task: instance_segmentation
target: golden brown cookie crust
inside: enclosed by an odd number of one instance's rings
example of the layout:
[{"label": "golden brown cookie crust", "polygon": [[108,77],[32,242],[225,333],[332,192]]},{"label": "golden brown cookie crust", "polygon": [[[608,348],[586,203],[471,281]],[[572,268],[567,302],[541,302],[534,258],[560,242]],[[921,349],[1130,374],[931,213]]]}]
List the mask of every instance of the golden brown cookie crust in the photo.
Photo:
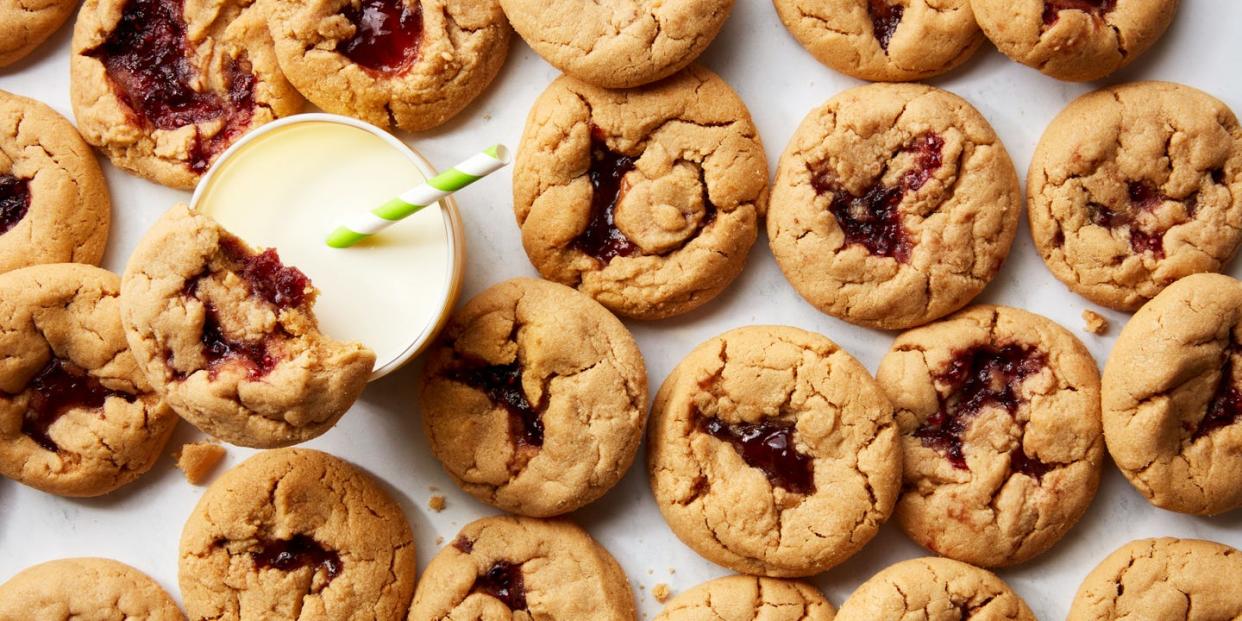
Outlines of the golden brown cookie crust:
[{"label": "golden brown cookie crust", "polygon": [[[777,577],[809,576],[839,564],[866,544],[890,515],[900,487],[900,443],[887,398],[860,363],[825,337],[791,327],[757,326],[734,330],[705,342],[688,355],[668,377],[657,395],[652,413],[648,464],[652,488],[661,511],[677,537],[709,560],[740,572]],[[793,426],[792,444],[809,462],[811,487],[801,491],[794,481],[773,480],[762,468],[751,466],[734,445],[708,432],[705,424],[714,419],[730,424],[778,421]]]},{"label": "golden brown cookie crust", "polygon": [[[637,621],[634,599],[627,579],[613,557],[580,528],[567,521],[504,516],[480,519],[465,526],[455,540],[436,555],[423,573],[407,621],[479,621],[495,619],[545,619],[549,621]],[[526,609],[514,610],[480,584],[486,574],[499,566],[506,567],[519,577]]]},{"label": "golden brown cookie crust", "polygon": [[[620,315],[643,319],[659,319],[687,312],[711,300],[728,286],[743,268],[767,202],[767,167],[762,145],[746,107],[724,81],[706,69],[696,66],[658,83],[630,91],[607,91],[567,77],[558,78],[537,100],[527,120],[514,172],[514,208],[527,255],[545,278],[578,288]],[[616,228],[633,247],[630,255],[603,260],[580,247],[592,219],[593,186],[589,170],[605,148],[614,154],[638,159],[620,182],[615,217]]]},{"label": "golden brown cookie crust", "polygon": [[513,27],[537,54],[566,74],[587,83],[606,88],[625,88],[641,86],[665,78],[688,66],[706,49],[722,28],[732,9],[735,0],[621,0],[602,3],[585,0],[499,0]]},{"label": "golden brown cookie crust", "polygon": [[[498,284],[478,295],[454,316],[439,343],[428,355],[422,382],[423,423],[433,450],[457,485],[484,502],[513,513],[539,518],[567,513],[596,500],[620,480],[633,462],[646,424],[648,391],[645,365],[637,345],[625,326],[594,300],[563,285],[523,277]],[[526,423],[537,427],[538,443],[529,443],[520,416],[490,398],[486,387],[473,385],[472,373],[518,364],[518,387],[537,420]],[[493,389],[501,387],[493,378]]]},{"label": "golden brown cookie crust", "polygon": [[368,70],[336,51],[339,42],[352,38],[357,29],[342,12],[357,4],[354,0],[270,0],[269,24],[276,43],[276,53],[281,68],[290,81],[310,101],[326,111],[356,117],[382,127],[419,131],[442,125],[487,89],[503,65],[508,54],[511,29],[497,0],[404,0],[421,6],[422,36],[418,58],[406,69],[394,74]]},{"label": "golden brown cookie crust", "polygon": [[1024,562],[1049,549],[1083,516],[1098,488],[1104,449],[1100,418],[1100,378],[1093,358],[1077,338],[1049,319],[1010,307],[974,306],[944,320],[900,335],[878,369],[877,379],[893,403],[905,450],[903,491],[896,510],[897,523],[914,541],[938,554],[983,567],[1002,567]]},{"label": "golden brown cookie crust", "polygon": [[135,568],[112,560],[100,558],[70,558],[47,562],[27,568],[0,586],[0,618],[5,621],[57,619],[71,619],[75,621],[185,621],[184,616],[170,595],[153,580]]},{"label": "golden brown cookie crust", "polygon": [[[158,459],[178,420],[148,383],[128,347],[120,321],[118,276],[101,269],[77,264],[56,264],[30,267],[0,275],[0,348],[5,354],[0,360],[0,474],[41,490],[65,496],[99,496],[121,487],[147,472]],[[43,393],[36,384],[51,385],[57,381],[40,382],[38,378],[57,363],[71,372],[93,378],[108,393],[100,408],[75,406],[59,415],[46,430],[26,427],[30,410]]]},{"label": "golden brown cookie crust", "polygon": [[950,559],[929,557],[900,562],[875,575],[858,588],[840,608],[836,621],[873,621],[879,619],[923,619],[930,621],[989,620],[1036,621],[1035,616],[1024,601],[994,573]]},{"label": "golden brown cookie crust", "polygon": [[[924,324],[963,307],[987,285],[1000,268],[1015,238],[1022,201],[1017,176],[1006,150],[987,121],[966,101],[946,91],[923,85],[877,84],[847,90],[811,112],[796,131],[778,166],[767,223],[769,243],[781,269],[800,294],[821,311],[859,325],[888,329],[899,329]],[[871,245],[848,232],[877,219],[891,218]],[[872,216],[880,192],[897,192],[892,215]]]},{"label": "golden brown cookie crust", "polygon": [[[122,285],[122,317],[131,349],[154,386],[177,413],[203,431],[222,440],[244,446],[271,448],[299,443],[325,433],[350,408],[365,386],[374,364],[374,353],[359,343],[333,341],[319,332],[313,312],[314,290],[306,292],[304,302],[282,308],[257,293],[234,254],[257,254],[208,217],[191,212],[183,205],[177,205],[156,222],[132,254]],[[263,348],[263,361],[227,354],[213,360],[204,338],[213,318],[219,332],[228,342]],[[268,367],[261,374],[252,371],[260,361]]]},{"label": "golden brown cookie crust", "polygon": [[1192,273],[1218,271],[1232,258],[1242,237],[1242,127],[1226,105],[1210,95],[1186,86],[1162,82],[1138,82],[1096,91],[1074,101],[1053,120],[1038,144],[1028,175],[1029,219],[1035,244],[1052,273],[1074,291],[1096,303],[1119,310],[1135,311],[1169,284]]},{"label": "golden brown cookie crust", "polygon": [[26,213],[6,231],[0,228],[0,273],[35,264],[68,262],[98,264],[104,252],[110,228],[111,202],[103,174],[91,150],[67,119],[40,102],[0,90],[0,175],[8,175],[24,181],[30,197]]},{"label": "golden brown cookie crust", "polygon": [[790,33],[821,62],[836,70],[863,80],[890,82],[920,80],[949,72],[970,58],[985,40],[975,21],[969,0],[883,0],[887,12],[877,13],[870,7],[875,0],[773,0],[776,10]]},{"label": "golden brown cookie crust", "polygon": [[1242,578],[1242,553],[1231,547],[1210,541],[1168,538],[1158,538],[1133,541],[1116,550],[1091,572],[1081,585],[1070,609],[1067,621],[1089,621],[1123,619],[1143,619],[1153,621],[1205,621],[1221,619],[1236,619],[1242,616],[1242,594],[1237,587]]},{"label": "golden brown cookie crust", "polygon": [[1220,274],[1199,274],[1180,279],[1143,307],[1123,329],[1106,365],[1103,381],[1103,414],[1105,439],[1115,462],[1132,484],[1156,506],[1185,513],[1213,515],[1242,506],[1242,419],[1237,418],[1242,402],[1238,367],[1242,354],[1242,282]]},{"label": "golden brown cookie crust", "polygon": [[738,575],[720,578],[699,585],[672,599],[654,621],[694,621],[759,619],[775,621],[833,621],[836,610],[815,587],[801,582],[760,577]]},{"label": "golden brown cookie crust", "polygon": [[78,5],[75,0],[3,0],[0,4],[0,67],[5,67],[25,58],[57,31]]},{"label": "golden brown cookie crust", "polygon": [[1061,80],[1080,82],[1100,79],[1127,65],[1145,52],[1169,28],[1180,0],[1154,0],[1146,2],[1119,1],[1113,8],[1099,14],[1067,9],[1056,11],[1055,3],[1048,0],[971,0],[976,19],[982,30],[1000,51],[1016,61],[1035,68],[1048,75]]},{"label": "golden brown cookie crust", "polygon": [[[416,551],[410,526],[403,513],[378,482],[348,462],[322,452],[305,449],[281,449],[259,453],[221,476],[204,494],[187,521],[180,541],[179,584],[190,618],[223,621],[262,618],[357,621],[398,621],[403,619],[414,589]],[[319,553],[308,553],[282,568],[274,558],[281,542],[295,542],[289,550],[318,548]]]}]

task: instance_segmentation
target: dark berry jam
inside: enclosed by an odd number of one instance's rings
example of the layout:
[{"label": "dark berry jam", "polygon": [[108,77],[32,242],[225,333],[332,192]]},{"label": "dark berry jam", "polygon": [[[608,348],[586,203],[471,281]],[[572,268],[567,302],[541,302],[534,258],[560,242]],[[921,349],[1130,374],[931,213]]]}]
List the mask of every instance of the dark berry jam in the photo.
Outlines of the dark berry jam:
[{"label": "dark berry jam", "polygon": [[296,535],[289,540],[262,541],[260,550],[250,553],[257,568],[264,569],[274,569],[286,572],[308,567],[316,571],[324,571],[329,582],[340,574],[343,568],[343,563],[336,552],[325,548],[309,536]]},{"label": "dark berry jam", "polygon": [[1209,403],[1204,417],[1199,423],[1193,435],[1195,440],[1207,435],[1217,429],[1234,425],[1242,416],[1242,393],[1234,379],[1233,357],[1237,352],[1237,347],[1226,350],[1224,363],[1221,369],[1221,375],[1212,399]]},{"label": "dark berry jam", "polygon": [[27,390],[31,391],[28,408],[22,420],[21,431],[46,450],[56,452],[59,448],[49,435],[49,429],[60,417],[74,409],[102,409],[108,397],[120,397],[131,403],[135,401],[135,396],[126,393],[105,388],[100,382],[72,364],[53,357],[38,374],[27,384]]},{"label": "dark berry jam", "polygon": [[29,181],[7,174],[0,174],[0,235],[5,234],[26,216],[31,201]]},{"label": "dark berry jam", "polygon": [[791,422],[773,419],[765,419],[757,423],[728,423],[716,418],[706,418],[699,416],[698,427],[702,432],[732,445],[747,464],[764,472],[771,483],[792,493],[805,494],[815,493],[812,458],[798,451],[794,441],[795,425]]},{"label": "dark berry jam", "polygon": [[240,365],[246,369],[249,378],[258,379],[270,373],[276,367],[277,359],[268,349],[266,342],[248,343],[231,339],[224,334],[220,326],[216,308],[211,303],[204,303],[204,324],[200,340],[203,347],[203,354],[207,360],[209,375],[214,378],[222,367],[234,364]]},{"label": "dark berry jam", "polygon": [[916,138],[901,151],[913,154],[914,166],[902,175],[897,186],[884,186],[881,179],[886,175],[882,172],[874,183],[865,189],[862,195],[853,195],[840,184],[831,172],[812,173],[812,186],[818,194],[833,194],[829,209],[843,231],[847,245],[856,244],[863,245],[873,255],[893,258],[903,263],[908,261],[913,243],[903,225],[899,206],[906,193],[919,190],[942,164],[943,139],[935,134],[925,134]]},{"label": "dark berry jam", "polygon": [[351,38],[338,42],[337,51],[365,69],[378,73],[391,75],[401,73],[410,67],[418,58],[423,34],[423,18],[420,0],[362,0],[357,8],[347,7],[344,15],[355,27],[355,33]]},{"label": "dark berry jam", "polygon": [[873,32],[881,47],[886,53],[892,37],[901,21],[905,8],[899,4],[891,4],[886,0],[868,0],[868,9],[873,27]]},{"label": "dark berry jam", "polygon": [[1088,217],[1096,225],[1112,229],[1128,229],[1132,251],[1138,253],[1150,253],[1159,258],[1164,258],[1163,231],[1151,232],[1143,230],[1134,219],[1138,212],[1155,210],[1164,202],[1172,199],[1147,182],[1139,181],[1130,181],[1127,185],[1128,204],[1120,211],[1098,203],[1087,203]]},{"label": "dark berry jam", "polygon": [[[989,344],[976,346],[956,353],[946,369],[935,378],[949,387],[947,396],[941,398],[939,411],[928,418],[914,433],[925,446],[943,452],[954,466],[960,469],[969,469],[964,454],[963,437],[971,419],[986,407],[999,407],[1013,415],[1022,401],[1017,389],[1026,378],[1040,371],[1046,364],[1046,354],[1025,345],[1010,344],[997,347]],[[1019,459],[1033,460],[1024,455]],[[1020,447],[1015,453],[1022,454]]]},{"label": "dark berry jam", "polygon": [[1066,10],[1078,10],[1100,19],[1115,8],[1118,0],[1045,0],[1042,18],[1045,26],[1050,26],[1058,21],[1060,12]]},{"label": "dark berry jam", "polygon": [[624,176],[633,169],[637,158],[616,153],[608,148],[603,132],[599,127],[591,125],[591,159],[588,176],[593,189],[589,221],[585,231],[573,241],[572,246],[606,265],[616,256],[631,256],[640,250],[615,224],[615,211],[617,204],[625,189]]},{"label": "dark berry jam", "polygon": [[498,560],[484,574],[476,578],[471,592],[490,595],[500,601],[512,611],[521,611],[527,609],[526,595],[522,573],[520,565]]},{"label": "dark berry jam", "polygon": [[311,290],[309,278],[297,268],[283,265],[275,249],[268,249],[261,253],[250,257],[245,263],[239,275],[251,285],[252,293],[281,308],[285,308],[301,306],[305,301],[307,293]]},{"label": "dark berry jam", "polygon": [[516,361],[506,365],[495,365],[463,369],[449,374],[449,379],[463,383],[486,394],[493,404],[503,407],[509,414],[510,430],[511,436],[519,446],[539,447],[543,445],[544,429],[540,414],[546,403],[532,405],[527,398],[522,383],[522,365]]}]

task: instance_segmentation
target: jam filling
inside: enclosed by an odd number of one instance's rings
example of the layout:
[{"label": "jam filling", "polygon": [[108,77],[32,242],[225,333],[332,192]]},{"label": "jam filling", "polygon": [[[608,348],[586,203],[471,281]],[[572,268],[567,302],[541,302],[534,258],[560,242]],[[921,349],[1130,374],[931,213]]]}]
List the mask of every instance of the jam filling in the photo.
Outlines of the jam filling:
[{"label": "jam filling", "polygon": [[1101,204],[1092,202],[1087,204],[1088,216],[1092,223],[1110,229],[1128,229],[1132,251],[1140,254],[1149,252],[1159,259],[1165,256],[1163,245],[1163,232],[1148,232],[1139,228],[1135,217],[1137,213],[1154,210],[1165,201],[1174,199],[1164,195],[1156,188],[1147,182],[1139,181],[1132,181],[1127,184],[1128,205],[1122,210],[1117,211]]},{"label": "jam filling", "polygon": [[520,565],[515,564],[504,561],[497,561],[484,574],[477,577],[471,591],[475,593],[482,593],[493,597],[500,601],[512,611],[527,610],[525,587]]},{"label": "jam filling", "polygon": [[732,445],[747,464],[764,472],[771,483],[792,493],[805,494],[815,493],[812,458],[798,451],[794,441],[795,424],[775,419],[765,419],[757,423],[727,423],[719,419],[699,417],[697,425],[700,431]]},{"label": "jam filling", "polygon": [[519,446],[542,447],[544,439],[544,429],[540,414],[546,405],[546,390],[543,403],[532,405],[527,398],[522,383],[522,365],[516,361],[506,365],[495,365],[464,369],[451,373],[449,378],[467,385],[486,394],[493,404],[503,407],[509,414],[510,435]]},{"label": "jam filling", "polygon": [[0,234],[6,233],[25,217],[29,208],[31,200],[29,181],[6,174],[0,174]]},{"label": "jam filling", "polygon": [[[942,452],[957,469],[969,470],[964,453],[963,436],[971,420],[986,407],[999,407],[1014,415],[1022,401],[1017,389],[1026,378],[1040,371],[1047,363],[1046,355],[1033,348],[1016,344],[1009,344],[1001,346],[980,345],[956,353],[947,368],[937,376],[937,380],[949,386],[949,394],[941,399],[939,410],[925,421],[914,433],[924,446]],[[1020,445],[1011,453],[1011,469],[1039,479],[1051,467],[1037,459],[1026,455]]]},{"label": "jam filling", "polygon": [[63,415],[74,409],[102,409],[108,397],[120,397],[132,403],[137,397],[126,393],[106,388],[98,381],[71,363],[53,357],[29,383],[27,387],[31,392],[28,408],[22,420],[21,431],[41,447],[54,453],[60,449],[49,435],[50,427]]},{"label": "jam filling", "polygon": [[289,540],[262,541],[260,550],[251,553],[256,566],[261,569],[275,569],[286,572],[308,567],[325,572],[328,581],[335,579],[343,569],[343,564],[337,552],[325,548],[313,539],[304,535],[296,535]]},{"label": "jam filling", "polygon": [[603,131],[597,126],[591,125],[591,159],[588,176],[593,189],[589,222],[585,230],[572,242],[572,247],[585,253],[606,265],[617,256],[631,256],[640,250],[615,224],[615,209],[625,189],[624,176],[635,167],[636,157],[618,154],[607,147]]},{"label": "jam filling", "polygon": [[1042,17],[1045,27],[1053,25],[1058,21],[1061,11],[1068,10],[1077,10],[1082,11],[1096,18],[1100,19],[1115,8],[1118,0],[1045,0]]},{"label": "jam filling", "polygon": [[214,379],[218,374],[220,369],[230,364],[238,364],[245,368],[250,379],[258,379],[270,373],[276,367],[277,359],[269,350],[266,342],[248,343],[231,339],[224,334],[220,326],[216,307],[209,303],[204,303],[204,324],[200,340],[203,347],[203,353],[208,362],[207,366],[210,378]]},{"label": "jam filling", "polygon": [[114,91],[140,121],[164,131],[223,118],[225,126],[215,135],[206,139],[197,134],[191,149],[190,168],[196,172],[205,170],[211,159],[248,126],[253,112],[255,79],[245,58],[226,60],[225,75],[228,82],[224,95],[196,90],[193,85],[201,79],[191,61],[181,0],[127,0],[118,24],[102,45],[87,53],[102,62]]},{"label": "jam filling", "polygon": [[829,209],[844,233],[846,245],[858,244],[863,246],[873,255],[893,258],[903,263],[909,260],[913,242],[902,224],[902,215],[898,207],[906,193],[919,190],[943,164],[942,151],[945,142],[939,135],[928,133],[917,137],[902,149],[901,153],[912,153],[915,165],[902,175],[896,186],[886,186],[881,182],[888,168],[860,195],[854,195],[844,188],[830,171],[812,174],[811,185],[818,194],[833,194]]},{"label": "jam filling", "polygon": [[253,294],[282,309],[302,306],[311,287],[309,278],[297,268],[283,265],[275,249],[268,249],[261,253],[247,257],[243,262],[239,275],[249,283]]},{"label": "jam filling", "polygon": [[886,0],[868,0],[867,8],[872,22],[874,35],[883,50],[887,53],[890,41],[902,19],[905,8],[899,4],[891,4]]},{"label": "jam filling", "polygon": [[455,539],[452,545],[462,553],[469,554],[473,551],[474,542],[465,536],[462,535]]},{"label": "jam filling", "polygon": [[1242,415],[1242,392],[1234,380],[1233,357],[1238,350],[1234,347],[1226,351],[1219,382],[1204,417],[1199,423],[1192,437],[1195,441],[1217,429],[1230,426],[1238,422]]},{"label": "jam filling", "polygon": [[408,69],[419,58],[423,29],[423,18],[420,0],[363,0],[357,8],[349,7],[343,15],[355,26],[355,33],[351,38],[338,42],[337,51],[362,67],[376,73],[391,75],[398,74]]}]

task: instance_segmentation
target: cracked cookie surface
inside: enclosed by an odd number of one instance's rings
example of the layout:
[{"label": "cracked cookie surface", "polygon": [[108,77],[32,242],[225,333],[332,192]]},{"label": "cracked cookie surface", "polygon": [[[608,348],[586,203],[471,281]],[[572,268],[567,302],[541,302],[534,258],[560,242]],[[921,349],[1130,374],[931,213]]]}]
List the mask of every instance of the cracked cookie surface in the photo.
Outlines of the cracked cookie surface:
[{"label": "cracked cookie surface", "polygon": [[316,293],[308,278],[295,268],[284,266],[273,248],[258,253],[209,218],[177,205],[156,222],[132,253],[122,284],[122,319],[130,347],[151,382],[175,411],[204,432],[237,445],[267,448],[295,444],[321,435],[333,426],[361,394],[374,366],[374,353],[359,343],[335,341],[320,333],[312,310]]},{"label": "cracked cookie surface", "polygon": [[969,0],[773,0],[776,10],[790,33],[822,63],[838,71],[863,80],[887,82],[921,80],[951,71],[971,57],[980,46],[984,38],[975,21]]},{"label": "cracked cookie surface", "polygon": [[694,587],[671,600],[654,621],[740,621],[761,619],[765,621],[832,621],[836,610],[814,586],[800,582],[770,578],[737,575],[719,578]]},{"label": "cracked cookie surface", "polygon": [[1080,82],[1100,79],[1127,65],[1145,52],[1161,37],[1172,21],[1180,0],[1155,0],[1144,2],[1109,0],[971,0],[975,17],[981,29],[1000,51],[1013,60],[1029,66],[1057,79]]},{"label": "cracked cookie surface", "polygon": [[854,591],[842,606],[837,616],[837,621],[872,621],[878,619],[901,621],[944,621],[987,620],[1036,621],[1035,616],[1024,601],[994,573],[951,559],[929,557],[904,561],[891,566],[872,577]]},{"label": "cracked cookie surface", "polygon": [[1133,541],[1116,550],[1091,572],[1081,585],[1070,609],[1067,621],[1112,621],[1122,619],[1142,619],[1150,621],[1215,621],[1242,617],[1242,592],[1236,587],[1242,579],[1242,553],[1231,547],[1210,541],[1168,538],[1157,538]]},{"label": "cracked cookie surface", "polygon": [[511,29],[497,0],[265,0],[270,8],[269,22],[281,70],[299,91],[322,110],[356,117],[382,127],[418,132],[444,124],[480,95],[496,77],[508,54]]},{"label": "cracked cookie surface", "polygon": [[607,88],[637,87],[669,76],[691,64],[708,46],[720,31],[732,10],[734,0],[616,0],[603,3],[590,0],[499,0],[515,30],[545,60],[568,75],[588,83]]},{"label": "cracked cookie surface", "polygon": [[70,558],[41,563],[24,570],[0,586],[0,621],[60,621],[68,619],[75,621],[186,621],[170,595],[156,582],[135,568],[113,560],[98,558]]},{"label": "cracked cookie surface", "polygon": [[480,621],[497,619],[563,621],[637,621],[635,602],[627,579],[612,556],[583,530],[570,522],[509,516],[483,518],[466,525],[455,539],[436,555],[423,573],[407,621]]},{"label": "cracked cookie surface", "polygon": [[46,492],[67,496],[99,496],[121,487],[147,472],[159,457],[178,420],[147,381],[129,349],[121,324],[118,298],[121,279],[106,270],[78,264],[39,265],[0,275],[0,350],[5,352],[0,361],[0,474]]},{"label": "cracked cookie surface", "polygon": [[245,133],[277,118],[299,112],[303,102],[280,71],[261,7],[251,0],[86,0],[75,23],[72,45],[70,93],[75,116],[85,141],[101,149],[116,166],[158,183],[179,189],[192,189],[217,156]]},{"label": "cracked cookie surface", "polygon": [[104,253],[111,222],[111,203],[103,174],[90,148],[66,119],[46,105],[30,99],[0,90],[0,273],[35,264],[68,262],[98,264]]},{"label": "cracked cookie surface", "polygon": [[526,253],[544,277],[579,289],[618,314],[641,319],[659,319],[687,312],[718,296],[743,269],[767,201],[767,167],[762,145],[746,107],[728,85],[711,71],[695,66],[675,76],[640,89],[617,91],[598,88],[568,77],[558,78],[537,100],[527,120],[514,171],[514,207]]},{"label": "cracked cookie surface", "polygon": [[647,377],[642,355],[626,327],[594,300],[563,285],[522,277],[493,286],[470,301],[455,316],[436,347],[428,355],[422,382],[423,423],[434,452],[457,484],[482,501],[514,513],[542,518],[567,513],[596,500],[621,479],[632,463],[641,440],[647,413]]},{"label": "cracked cookie surface", "polygon": [[1028,175],[1029,219],[1035,244],[1052,273],[1072,290],[1094,302],[1117,310],[1134,311],[1175,280],[1193,273],[1219,271],[1235,253],[1242,236],[1242,129],[1230,108],[1212,96],[1186,86],[1161,82],[1138,82],[1105,89],[1079,97],[1055,118],[1039,141]]},{"label": "cracked cookie surface", "polygon": [[1018,226],[1022,194],[1011,159],[990,125],[968,102],[948,92],[922,85],[876,84],[848,90],[810,113],[795,133],[778,166],[767,223],[769,243],[781,269],[800,294],[821,311],[859,325],[889,329],[907,328],[937,319],[965,306],[992,280],[1008,254]]},{"label": "cracked cookie surface", "polygon": [[234,621],[263,618],[309,621],[398,621],[403,619],[414,589],[416,556],[412,532],[403,512],[376,481],[355,466],[331,455],[309,449],[280,449],[259,453],[221,476],[208,488],[188,519],[180,540],[179,583],[190,620]]},{"label": "cracked cookie surface", "polygon": [[889,401],[862,365],[825,337],[791,327],[757,326],[729,331],[700,345],[679,364],[662,385],[653,406],[648,456],[651,485],[659,508],[675,534],[704,558],[743,573],[780,577],[809,576],[839,564],[861,548],[891,514],[900,486],[901,448]]},{"label": "cracked cookie surface", "polygon": [[26,57],[56,32],[77,7],[77,0],[2,0],[0,4],[0,67],[5,67],[21,60]]},{"label": "cracked cookie surface", "polygon": [[1103,422],[1108,448],[1119,468],[1139,491],[1158,507],[1186,513],[1213,515],[1242,506],[1242,381],[1238,366],[1242,359],[1242,282],[1220,274],[1196,274],[1177,281],[1144,306],[1124,328],[1108,360],[1103,377]]},{"label": "cracked cookie surface", "polygon": [[904,450],[903,492],[895,512],[897,523],[915,542],[941,555],[983,567],[1009,566],[1029,560],[1053,546],[1083,516],[1098,488],[1104,450],[1100,414],[1100,377],[1093,358],[1073,334],[1044,317],[1010,307],[974,306],[937,323],[901,334],[881,363],[876,377],[893,404]]}]

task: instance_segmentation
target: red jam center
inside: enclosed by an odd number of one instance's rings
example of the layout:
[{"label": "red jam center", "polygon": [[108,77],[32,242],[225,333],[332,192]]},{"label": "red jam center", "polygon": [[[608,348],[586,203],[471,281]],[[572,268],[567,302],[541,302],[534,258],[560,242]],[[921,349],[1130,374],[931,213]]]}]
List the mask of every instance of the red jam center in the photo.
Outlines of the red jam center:
[{"label": "red jam center", "polygon": [[1242,393],[1234,379],[1233,357],[1236,352],[1232,348],[1225,353],[1225,361],[1221,371],[1221,376],[1215,392],[1204,416],[1193,435],[1193,439],[1198,439],[1209,434],[1214,430],[1233,425],[1242,417]]},{"label": "red jam center", "polygon": [[449,379],[463,383],[486,394],[493,404],[503,407],[509,413],[509,424],[511,436],[519,446],[539,447],[543,445],[544,437],[544,429],[540,414],[546,403],[542,403],[537,406],[531,404],[527,398],[522,383],[522,365],[516,362],[505,365],[495,365],[464,369],[450,374]]},{"label": "red jam center", "polygon": [[512,611],[519,611],[527,609],[526,597],[523,578],[520,565],[502,561],[498,561],[491,566],[487,572],[477,578],[471,592],[487,594],[499,600]]},{"label": "red jam center", "polygon": [[72,364],[53,357],[29,383],[27,389],[32,391],[27,411],[22,420],[21,431],[46,450],[56,452],[59,448],[49,435],[49,428],[62,416],[73,409],[102,409],[108,397],[120,397],[132,403],[135,399],[133,395],[105,388],[100,382]]},{"label": "red jam center", "polygon": [[1136,213],[1155,210],[1165,201],[1173,199],[1164,195],[1156,188],[1147,182],[1132,181],[1127,184],[1128,205],[1119,210],[1111,209],[1107,206],[1092,202],[1087,204],[1088,216],[1095,225],[1113,229],[1128,229],[1132,251],[1139,253],[1151,253],[1158,258],[1164,258],[1163,231],[1149,232],[1139,227],[1135,220]]},{"label": "red jam center", "polygon": [[[1022,401],[1017,389],[1026,378],[1040,371],[1046,364],[1046,356],[1041,352],[1023,345],[1010,344],[999,347],[980,345],[955,354],[947,369],[936,378],[949,386],[949,394],[941,400],[939,411],[927,419],[914,433],[925,446],[942,452],[957,469],[969,470],[963,448],[963,436],[971,420],[986,407],[999,407],[1014,415]],[[1032,457],[1026,456],[1020,445],[1011,456],[1011,469],[1038,478],[1049,469],[1047,465]]]},{"label": "red jam center", "polygon": [[269,568],[287,572],[311,566],[315,571],[323,570],[326,574],[327,580],[331,581],[339,575],[343,568],[343,564],[338,554],[325,548],[313,539],[304,535],[295,535],[292,539],[286,540],[264,541],[260,549],[251,554],[257,568],[264,569]]},{"label": "red jam center", "polygon": [[460,551],[466,554],[470,554],[473,550],[474,542],[465,536],[461,535],[453,541],[453,546]]},{"label": "red jam center", "polygon": [[224,97],[214,92],[200,92],[192,86],[201,79],[190,60],[190,48],[186,36],[182,2],[177,0],[128,0],[118,23],[104,43],[88,53],[102,62],[115,92],[140,120],[162,130],[171,130],[224,117],[226,125],[216,135],[206,140],[198,139],[192,149],[191,168],[197,172],[205,170],[211,159],[249,125],[254,106],[253,95],[255,82],[248,63],[243,59],[226,59],[225,75],[229,83]]},{"label": "red jam center", "polygon": [[763,471],[772,484],[793,493],[804,494],[815,493],[812,458],[799,452],[794,441],[795,427],[793,423],[774,419],[766,419],[756,423],[740,423],[730,424],[716,418],[698,418],[698,426],[701,431],[732,445],[749,466]]},{"label": "red jam center", "polygon": [[868,0],[867,6],[873,26],[873,32],[881,47],[886,53],[892,37],[901,21],[905,8],[899,4],[891,4],[886,0]]},{"label": "red jam center", "polygon": [[31,201],[30,189],[28,181],[8,174],[0,174],[0,234],[5,234],[26,216]]},{"label": "red jam center", "polygon": [[916,138],[901,151],[913,154],[914,166],[902,175],[896,186],[886,186],[881,183],[888,169],[880,174],[875,183],[865,189],[862,195],[853,195],[840,184],[831,172],[812,173],[812,186],[817,194],[833,194],[829,209],[844,233],[846,245],[858,244],[864,246],[873,255],[893,258],[902,263],[908,262],[913,243],[903,225],[899,207],[905,194],[919,190],[942,165],[943,138],[929,133]]},{"label": "red jam center", "polygon": [[281,308],[299,307],[303,304],[311,287],[309,278],[297,268],[283,265],[275,249],[268,249],[261,253],[248,257],[244,262],[239,275],[250,284],[252,293]]},{"label": "red jam center", "polygon": [[349,8],[345,13],[346,18],[355,25],[355,33],[351,38],[338,42],[337,51],[364,68],[383,74],[397,74],[409,68],[419,56],[421,39],[423,35],[423,20],[420,0],[362,0],[358,8]]},{"label": "red jam center", "polygon": [[1115,8],[1118,0],[1045,0],[1042,18],[1045,26],[1050,26],[1058,21],[1060,12],[1066,10],[1078,10],[1100,19]]},{"label": "red jam center", "polygon": [[258,379],[270,373],[275,367],[277,362],[276,357],[269,352],[266,342],[248,343],[231,339],[224,334],[219,324],[217,311],[213,304],[204,303],[204,322],[201,340],[204,355],[207,360],[209,376],[214,379],[222,367],[232,364],[239,364],[247,370],[247,375],[252,379]]},{"label": "red jam center", "polygon": [[619,154],[608,149],[603,132],[599,127],[591,125],[591,159],[588,176],[593,189],[591,207],[588,225],[581,235],[573,241],[572,246],[606,265],[616,256],[631,256],[640,250],[615,224],[615,209],[624,189],[624,176],[635,167],[636,157]]}]

